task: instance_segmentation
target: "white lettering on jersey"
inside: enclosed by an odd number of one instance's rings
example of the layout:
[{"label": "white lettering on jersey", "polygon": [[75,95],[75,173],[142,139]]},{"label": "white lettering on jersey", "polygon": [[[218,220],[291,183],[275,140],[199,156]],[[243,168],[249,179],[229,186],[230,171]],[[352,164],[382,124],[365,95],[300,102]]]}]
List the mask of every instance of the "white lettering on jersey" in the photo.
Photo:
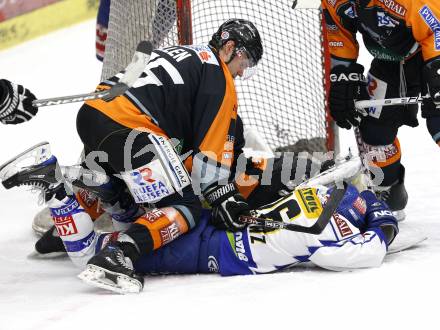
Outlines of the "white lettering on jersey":
[{"label": "white lettering on jersey", "polygon": [[166,53],[172,57],[177,62],[179,62],[187,58],[192,56],[191,54],[184,49],[180,47],[169,47],[161,49],[161,51]]}]

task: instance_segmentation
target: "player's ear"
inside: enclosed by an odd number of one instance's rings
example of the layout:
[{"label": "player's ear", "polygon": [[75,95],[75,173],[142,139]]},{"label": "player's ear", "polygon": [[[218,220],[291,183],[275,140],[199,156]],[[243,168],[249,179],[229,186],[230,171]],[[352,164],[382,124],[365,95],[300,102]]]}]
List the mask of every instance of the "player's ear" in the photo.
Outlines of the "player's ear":
[{"label": "player's ear", "polygon": [[224,45],[224,47],[223,45],[225,51],[228,55],[233,53],[232,52],[234,51],[235,47],[235,42],[232,40],[228,40]]}]

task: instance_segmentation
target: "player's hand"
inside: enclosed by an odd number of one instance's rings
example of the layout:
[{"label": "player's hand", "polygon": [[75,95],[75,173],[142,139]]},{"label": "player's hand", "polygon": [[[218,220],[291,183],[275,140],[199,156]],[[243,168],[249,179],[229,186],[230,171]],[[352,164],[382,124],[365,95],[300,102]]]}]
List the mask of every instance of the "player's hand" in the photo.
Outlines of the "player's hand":
[{"label": "player's hand", "polygon": [[32,101],[36,99],[32,93],[21,85],[17,85],[7,80],[3,79],[0,82],[0,121],[4,124],[19,124],[30,120],[35,116],[38,111],[38,108],[32,105]]},{"label": "player's hand", "polygon": [[423,77],[426,83],[428,91],[430,98],[427,100],[434,103],[435,107],[440,111],[440,59],[435,59],[427,63],[426,63],[423,69]]},{"label": "player's hand", "polygon": [[226,185],[218,186],[214,186],[207,189],[204,195],[207,200],[211,205],[213,207],[211,219],[211,223],[216,227],[220,229],[224,229],[234,231],[240,230],[246,227],[246,224],[241,223],[238,218],[242,215],[250,215],[250,207],[243,197],[236,189],[234,183],[229,183]]},{"label": "player's hand", "polygon": [[387,241],[387,245],[391,244],[395,237],[399,231],[397,221],[392,212],[384,201],[378,200],[375,194],[368,190],[366,190],[360,193],[361,197],[365,200],[367,208],[365,217],[365,221],[367,229],[377,228],[381,228],[386,237]]},{"label": "player's hand", "polygon": [[331,71],[330,78],[329,107],[332,118],[336,121],[337,125],[343,128],[349,129],[353,126],[359,126],[361,119],[361,115],[355,108],[355,100],[365,99],[369,98],[367,95],[367,84],[363,73],[364,69],[362,65],[356,63],[352,63],[348,67],[341,65],[335,66]]}]

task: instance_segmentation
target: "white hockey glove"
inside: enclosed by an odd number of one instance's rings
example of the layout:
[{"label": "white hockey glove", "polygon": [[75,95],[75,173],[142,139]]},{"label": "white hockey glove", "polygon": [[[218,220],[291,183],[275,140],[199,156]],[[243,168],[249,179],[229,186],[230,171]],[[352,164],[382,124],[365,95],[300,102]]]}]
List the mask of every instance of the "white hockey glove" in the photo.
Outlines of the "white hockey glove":
[{"label": "white hockey glove", "polygon": [[32,93],[21,85],[17,85],[7,80],[3,79],[0,82],[0,121],[4,124],[18,124],[31,120],[36,114],[39,108],[32,106],[32,101],[36,99]]},{"label": "white hockey glove", "polygon": [[220,229],[224,229],[234,231],[240,230],[246,227],[246,224],[240,222],[238,218],[242,215],[250,215],[250,209],[248,204],[243,197],[237,190],[233,182],[226,185],[216,186],[211,186],[204,192],[204,196],[211,205],[213,207],[211,219],[211,223],[216,227]]}]

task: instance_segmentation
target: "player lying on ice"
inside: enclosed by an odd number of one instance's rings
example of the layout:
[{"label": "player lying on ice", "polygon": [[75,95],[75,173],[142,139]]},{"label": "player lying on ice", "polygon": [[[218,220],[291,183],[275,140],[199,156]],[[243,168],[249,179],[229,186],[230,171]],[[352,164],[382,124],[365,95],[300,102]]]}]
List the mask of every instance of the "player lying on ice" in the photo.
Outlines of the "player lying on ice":
[{"label": "player lying on ice", "polygon": [[[300,186],[274,202],[251,211],[250,214],[264,222],[258,225],[250,225],[234,232],[218,229],[213,225],[211,210],[204,210],[200,221],[193,230],[150,254],[142,254],[124,232],[100,233],[96,231],[91,217],[79,203],[64,203],[61,208],[56,197],[56,190],[46,198],[56,225],[71,260],[84,271],[78,277],[92,285],[120,293],[139,292],[143,289],[143,274],[156,273],[209,273],[216,272],[224,276],[268,273],[285,269],[306,262],[310,262],[320,267],[337,271],[380,266],[388,249],[398,232],[397,222],[385,203],[377,199],[371,191],[365,190],[360,193],[353,185],[321,185],[316,183],[333,182],[335,167],[319,175],[319,179]],[[4,186],[9,189],[31,179],[27,168],[19,168],[20,157],[0,168],[0,177]],[[33,150],[40,173],[54,173],[53,182],[60,182],[55,176],[59,168],[56,162],[47,150],[47,143]],[[145,213],[144,220],[154,224],[163,218],[162,209]],[[112,272],[108,270],[108,262],[114,263]],[[129,253],[123,254],[122,245]],[[240,217],[243,222],[250,218]],[[283,225],[288,229],[279,229]],[[112,258],[115,253],[119,258]]]}]

